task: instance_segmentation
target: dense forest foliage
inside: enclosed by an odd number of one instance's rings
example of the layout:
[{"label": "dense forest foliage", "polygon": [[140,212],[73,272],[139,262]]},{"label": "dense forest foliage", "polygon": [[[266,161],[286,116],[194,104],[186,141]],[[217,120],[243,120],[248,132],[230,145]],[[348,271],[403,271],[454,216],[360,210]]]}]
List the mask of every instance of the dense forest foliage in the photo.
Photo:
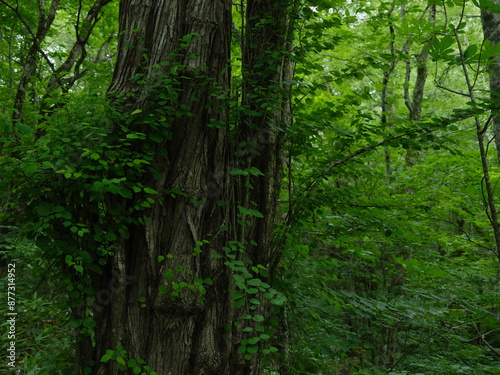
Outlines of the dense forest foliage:
[{"label": "dense forest foliage", "polygon": [[[225,259],[234,276],[228,283],[236,309],[248,308],[227,330],[243,327],[236,349],[243,361],[261,358],[250,374],[397,375],[500,374],[500,186],[500,158],[495,136],[500,130],[495,80],[500,74],[500,37],[491,31],[499,28],[500,3],[487,0],[399,1],[327,0],[286,2],[287,25],[293,25],[293,50],[265,49],[259,61],[244,52],[249,21],[255,29],[269,26],[269,19],[244,17],[252,1],[240,0],[232,5],[230,85],[209,91],[228,122],[215,118],[205,125],[212,129],[225,127],[236,144],[235,158],[255,147],[247,165],[234,164],[225,183],[250,186],[264,172],[257,165],[268,135],[256,134],[257,145],[250,146],[239,138],[238,121],[260,117],[259,111],[274,113],[289,105],[271,130],[283,136],[280,156],[283,178],[275,211],[253,199],[250,187],[245,205],[233,205],[238,226],[256,236],[231,242],[211,255]],[[198,114],[180,100],[184,79],[209,81],[201,70],[189,79],[186,66],[176,61],[200,35],[186,35],[167,66],[171,79],[159,91],[145,76],[130,77],[146,87],[156,109],[134,103],[128,112],[117,108],[116,101],[127,104],[128,96],[117,98],[110,90],[118,55],[119,1],[38,0],[0,0],[0,228],[2,341],[1,345],[2,371],[20,374],[90,374],[81,364],[86,354],[77,343],[100,346],[94,318],[117,297],[96,292],[91,279],[105,271],[121,238],[128,240],[133,226],[145,225],[156,202],[179,198],[205,206],[190,191],[174,186],[164,192],[145,182],[144,171],[155,165],[157,148],[173,135],[162,124],[169,118],[196,118]],[[269,264],[251,262],[242,255],[261,233],[247,229],[270,215],[274,225],[270,247],[277,250]],[[164,290],[176,297],[186,292],[208,297],[217,277],[195,277],[191,283],[175,279],[181,265],[166,269]],[[109,347],[101,362],[114,362],[126,374],[163,374],[151,364],[130,354],[128,347]],[[286,89],[258,91],[256,82],[283,56],[290,61],[294,74],[274,83]],[[194,238],[193,258],[217,240],[215,236]],[[177,255],[168,251],[157,257],[159,265],[175,261]],[[149,131],[137,126],[137,117],[147,113]],[[148,312],[148,298],[140,296],[133,303]],[[262,73],[249,74],[244,65],[251,61]],[[215,210],[226,207],[223,200],[213,200]],[[13,332],[8,312],[17,311]],[[131,273],[127,286],[143,280]],[[14,340],[15,360],[7,357]],[[153,145],[140,149],[137,142]]]}]

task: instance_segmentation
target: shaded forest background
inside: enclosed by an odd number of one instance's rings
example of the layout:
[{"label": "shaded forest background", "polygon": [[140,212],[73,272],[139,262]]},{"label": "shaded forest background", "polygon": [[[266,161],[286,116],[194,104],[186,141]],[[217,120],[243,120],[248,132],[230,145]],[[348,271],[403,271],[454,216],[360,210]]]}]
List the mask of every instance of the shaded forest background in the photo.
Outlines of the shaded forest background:
[{"label": "shaded forest background", "polygon": [[[294,19],[293,78],[279,83],[290,88],[291,115],[284,141],[284,182],[281,190],[273,242],[281,252],[276,275],[270,282],[275,293],[259,339],[241,346],[250,358],[257,350],[262,355],[261,374],[324,374],[391,375],[500,374],[500,233],[498,220],[500,168],[496,142],[498,102],[494,88],[500,46],[482,20],[495,20],[500,8],[494,1],[310,1],[296,2],[288,15]],[[75,319],[68,301],[77,294],[58,270],[55,253],[46,250],[34,234],[44,230],[45,221],[31,222],[30,214],[64,216],[64,210],[43,207],[29,208],[44,176],[54,172],[64,182],[82,177],[81,160],[89,160],[86,168],[95,168],[105,151],[94,144],[102,130],[116,120],[106,98],[117,56],[118,2],[101,0],[94,3],[68,0],[41,2],[0,0],[0,187],[0,250],[2,254],[2,301],[6,301],[6,264],[17,263],[17,349],[21,374],[73,374],[75,331],[91,330],[94,322]],[[233,30],[230,97],[237,97],[242,85],[241,38],[245,1],[233,5]],[[119,181],[107,179],[100,191],[127,197]],[[116,151],[116,157],[138,169],[150,161]],[[2,366],[8,347],[8,323],[2,321]],[[70,231],[83,237],[88,230],[83,223],[69,223]],[[77,270],[85,259],[63,257],[66,265]],[[155,200],[155,191],[143,186],[145,206]],[[102,232],[102,243],[115,241],[118,231]],[[258,175],[259,170],[234,170],[235,175]],[[242,214],[259,217],[261,212],[243,207]],[[141,134],[128,133],[126,138],[132,141]],[[7,313],[8,304],[1,303],[0,313]],[[184,194],[172,189],[172,196]]]}]

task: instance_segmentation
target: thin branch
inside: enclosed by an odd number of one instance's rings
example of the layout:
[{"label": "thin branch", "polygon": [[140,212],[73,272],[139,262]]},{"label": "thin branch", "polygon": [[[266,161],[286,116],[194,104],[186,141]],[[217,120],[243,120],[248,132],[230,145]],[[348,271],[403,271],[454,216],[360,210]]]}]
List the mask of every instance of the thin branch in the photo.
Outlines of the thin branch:
[{"label": "thin branch", "polygon": [[[487,151],[484,142],[484,136],[480,120],[478,116],[474,114],[474,120],[476,125],[477,139],[480,154],[484,185],[483,195],[485,192],[486,208],[493,232],[496,247],[495,252],[500,263],[500,225],[497,211],[494,196],[490,175],[487,157]],[[458,47],[460,61],[469,94],[470,99],[473,104],[477,103],[474,93],[473,88],[465,60],[464,50],[461,41],[459,37],[457,27],[454,30],[454,37]],[[458,25],[461,24],[465,11],[465,2],[463,3],[460,19]]]},{"label": "thin branch", "polygon": [[455,94],[457,95],[466,96],[464,97],[470,98],[470,94],[464,93],[457,91],[451,89],[446,87],[439,84],[435,78],[434,83],[436,87],[444,90]]}]

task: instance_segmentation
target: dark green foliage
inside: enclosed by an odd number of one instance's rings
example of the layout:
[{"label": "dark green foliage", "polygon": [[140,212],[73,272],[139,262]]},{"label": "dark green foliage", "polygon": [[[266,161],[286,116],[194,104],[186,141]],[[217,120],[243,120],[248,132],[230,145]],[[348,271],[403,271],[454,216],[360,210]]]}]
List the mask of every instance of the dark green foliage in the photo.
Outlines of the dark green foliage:
[{"label": "dark green foliage", "polygon": [[[256,243],[251,239],[232,241],[213,255],[233,272],[234,307],[256,311],[266,300],[270,301],[271,319],[259,313],[241,315],[240,320],[222,328],[228,331],[241,326],[246,335],[237,351],[247,360],[260,351],[265,355],[264,374],[418,375],[500,374],[500,293],[498,253],[487,208],[484,179],[472,121],[480,121],[487,136],[490,111],[496,104],[484,95],[472,100],[463,79],[463,67],[473,73],[476,92],[486,92],[487,68],[500,47],[481,41],[473,20],[459,21],[463,9],[477,13],[477,9],[453,0],[440,5],[449,17],[436,23],[428,21],[427,3],[381,2],[316,2],[298,6],[290,16],[296,20],[295,77],[281,84],[293,87],[293,117],[285,140],[286,174],[274,244],[282,251],[275,261],[281,263],[277,277],[271,281],[266,266],[239,261],[239,256]],[[219,111],[229,111],[229,130],[237,136],[240,118],[257,118],[279,109],[265,89],[256,88],[249,98],[258,110],[242,106],[238,98],[242,77],[239,50],[241,17],[236,11],[232,94],[221,91],[202,74],[171,62],[163,63],[169,74],[133,77],[138,83],[147,86],[151,106],[127,108],[128,97],[112,98],[127,110],[118,113],[104,96],[111,70],[99,64],[71,91],[59,90],[44,98],[43,111],[35,99],[25,102],[23,121],[12,122],[10,115],[1,115],[0,196],[1,267],[15,261],[19,271],[17,348],[24,372],[42,374],[71,374],[74,342],[94,328],[89,306],[94,302],[96,289],[91,276],[100,274],[114,254],[114,241],[129,238],[129,226],[143,225],[154,199],[180,198],[203,204],[177,187],[162,193],[142,184],[145,175],[156,176],[154,148],[172,136],[170,124],[174,118],[190,118],[197,115],[177,101],[183,81],[195,79],[202,91],[208,88]],[[434,71],[426,83],[421,121],[410,120],[404,88],[414,88],[415,58],[425,44]],[[174,298],[187,289],[199,293],[200,304],[214,279],[196,277],[192,283],[174,281],[175,276],[190,269],[168,269],[161,290]],[[140,359],[130,358],[126,347],[110,348],[101,361],[114,361],[134,373],[155,373]],[[264,218],[260,208],[251,203],[233,207],[239,227],[248,227],[251,220]],[[17,35],[20,41],[30,37],[14,16],[0,15],[3,35]],[[232,183],[247,183],[263,173],[254,166],[228,169]],[[6,58],[0,60],[1,80],[11,88],[17,84]],[[34,99],[50,75],[46,66],[29,88]],[[499,166],[488,156],[489,174],[496,190],[500,175]],[[256,152],[253,143],[242,141],[234,157]],[[9,43],[12,56],[24,56],[28,43]],[[3,110],[11,108],[13,100],[7,89],[0,89]],[[210,241],[203,238],[193,249],[193,257],[202,255]],[[21,9],[29,25],[36,23],[34,12],[23,5]],[[388,109],[382,114],[381,91],[387,90]],[[59,62],[64,56],[56,48],[49,56]],[[106,25],[100,25],[100,42],[110,31]],[[269,63],[280,58],[279,52],[262,58]],[[228,125],[214,120],[206,126],[220,128]],[[457,41],[466,41],[460,57]],[[157,261],[168,261],[174,255],[164,254]],[[195,35],[188,35],[182,41],[186,46]],[[229,203],[221,200],[216,205],[223,208]],[[2,279],[0,295],[4,295],[5,283]],[[500,203],[495,189],[493,203]],[[259,28],[270,21],[262,18]],[[275,128],[284,132],[283,123]],[[6,339],[0,348],[5,353]],[[138,300],[146,308],[146,299]]]},{"label": "dark green foliage", "polygon": [[[3,364],[7,363],[7,349],[10,342],[15,340],[18,359],[18,367],[24,369],[26,373],[68,375],[73,373],[73,347],[75,338],[74,331],[69,324],[70,316],[67,306],[67,298],[62,281],[55,271],[53,263],[46,260],[39,248],[30,241],[20,239],[19,227],[0,227],[3,235],[0,247],[2,267],[2,274],[6,274],[7,263],[16,263],[16,310],[18,314],[16,318],[16,330],[14,339],[8,339],[8,325],[5,319],[1,324],[2,330],[1,358]],[[1,278],[0,286],[3,290],[7,290],[7,278]],[[0,313],[4,316],[9,312],[5,303],[0,309]]]}]

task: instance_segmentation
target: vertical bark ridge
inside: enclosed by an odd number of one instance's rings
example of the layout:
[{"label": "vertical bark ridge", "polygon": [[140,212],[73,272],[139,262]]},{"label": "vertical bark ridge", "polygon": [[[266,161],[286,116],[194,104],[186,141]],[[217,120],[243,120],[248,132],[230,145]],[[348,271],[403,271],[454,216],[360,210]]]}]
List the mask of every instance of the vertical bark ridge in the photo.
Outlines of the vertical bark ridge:
[{"label": "vertical bark ridge", "polygon": [[[266,315],[267,304],[252,312],[247,305],[236,311],[232,295],[234,290],[233,270],[220,259],[212,256],[233,240],[246,244],[245,252],[237,254],[240,260],[269,267],[276,254],[272,249],[271,241],[281,180],[281,150],[289,114],[289,85],[282,83],[291,79],[290,51],[291,25],[288,12],[291,0],[269,1],[250,0],[247,4],[246,39],[243,54],[243,105],[245,109],[237,128],[239,134],[236,140],[254,144],[255,149],[244,157],[238,167],[255,166],[264,174],[253,180],[254,188],[250,190],[236,181],[229,181],[228,171],[236,166],[231,162],[228,103],[222,98],[229,94],[230,68],[231,2],[227,0],[122,0],[120,8],[120,34],[116,69],[109,89],[110,97],[121,98],[117,103],[125,113],[140,109],[143,120],[156,113],[160,105],[171,105],[164,126],[168,131],[166,139],[156,143],[149,141],[133,146],[138,150],[145,146],[153,147],[156,173],[146,175],[142,183],[162,193],[162,197],[147,213],[147,223],[130,227],[130,238],[120,240],[107,272],[96,281],[96,289],[104,288],[110,278],[115,277],[119,285],[112,301],[94,314],[97,321],[94,375],[118,374],[117,363],[100,364],[99,360],[105,351],[121,344],[132,358],[142,358],[158,373],[164,375],[254,375],[260,372],[260,354],[247,361],[237,352],[244,335],[233,324],[245,313]],[[249,218],[249,227],[237,225],[237,204],[246,207],[253,201],[265,218]],[[206,286],[206,295],[185,288],[174,298],[174,282],[191,284],[209,278],[214,282]],[[132,126],[147,134],[152,131],[146,121]],[[168,94],[164,104],[154,102],[155,94]],[[170,87],[162,86],[164,77],[173,79]],[[193,257],[194,247],[201,247],[201,252]],[[172,255],[160,263],[158,256]],[[128,208],[135,203],[124,201]],[[259,25],[260,18],[269,20]],[[167,293],[158,291],[161,285]],[[250,246],[251,239],[258,245]]]},{"label": "vertical bark ridge", "polygon": [[[186,113],[175,113],[163,124],[169,130],[167,139],[154,145],[156,176],[147,175],[142,183],[155,189],[164,195],[147,213],[148,219],[144,225],[130,227],[130,238],[119,242],[111,265],[99,284],[102,288],[113,273],[120,279],[121,290],[102,312],[97,315],[95,362],[109,349],[121,344],[132,358],[141,358],[159,374],[183,375],[228,374],[229,338],[223,326],[232,321],[228,278],[223,261],[211,256],[227,243],[227,234],[219,228],[227,219],[227,208],[218,206],[216,202],[227,199],[226,165],[227,161],[227,109],[211,97],[215,91],[229,92],[229,61],[231,2],[227,1],[186,0],[178,1],[122,0],[120,7],[120,36],[117,63],[109,90],[113,97],[132,93],[121,103],[125,112],[137,109],[144,109],[144,119],[157,108],[151,97],[151,92],[162,92],[161,80],[168,75],[177,82],[174,88],[177,97],[171,101],[172,107],[185,109]],[[174,298],[172,282],[194,284],[195,277],[202,279],[211,278],[215,284],[206,286],[206,295],[185,288]],[[95,365],[94,374],[118,374],[117,363]],[[177,187],[190,197],[173,197],[167,192]],[[193,250],[203,239],[208,241],[197,256],[193,256]],[[139,74],[151,78],[146,85],[133,79]],[[184,35],[193,34],[191,42],[180,42]],[[142,132],[153,131],[143,124],[138,124]],[[209,128],[211,119],[223,125]],[[159,263],[158,256],[173,256]],[[158,291],[162,284],[167,289],[166,293]],[[172,279],[165,278],[165,273],[174,274]],[[191,198],[205,203],[192,203]],[[138,301],[144,298],[143,308]]]}]

